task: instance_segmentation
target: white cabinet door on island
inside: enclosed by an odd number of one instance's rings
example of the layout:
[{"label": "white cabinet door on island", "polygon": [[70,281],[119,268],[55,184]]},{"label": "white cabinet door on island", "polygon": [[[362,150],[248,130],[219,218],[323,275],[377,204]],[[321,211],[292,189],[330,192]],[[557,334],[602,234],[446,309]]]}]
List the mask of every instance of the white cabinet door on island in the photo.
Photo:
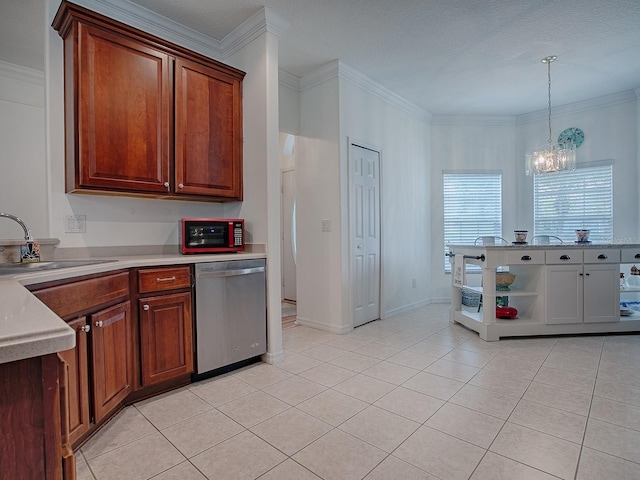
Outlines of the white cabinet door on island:
[{"label": "white cabinet door on island", "polygon": [[[455,245],[449,246],[449,253],[453,266],[450,321],[462,324],[479,333],[479,337],[490,342],[504,337],[613,332],[640,332],[640,320],[638,316],[620,316],[620,264],[623,247],[633,248],[636,252],[640,252],[638,245],[586,245],[564,244],[560,245],[512,246],[483,246]],[[505,270],[517,275],[510,292],[495,291],[495,272]],[[495,318],[495,304],[505,300],[518,309],[517,318],[511,320]],[[465,280],[460,286],[460,275],[454,275],[462,264],[462,278],[469,279],[468,266],[473,264],[482,268],[482,282],[470,282],[482,287],[467,285]],[[480,308],[463,305],[462,296],[469,296],[469,292],[481,293],[483,300]]]}]

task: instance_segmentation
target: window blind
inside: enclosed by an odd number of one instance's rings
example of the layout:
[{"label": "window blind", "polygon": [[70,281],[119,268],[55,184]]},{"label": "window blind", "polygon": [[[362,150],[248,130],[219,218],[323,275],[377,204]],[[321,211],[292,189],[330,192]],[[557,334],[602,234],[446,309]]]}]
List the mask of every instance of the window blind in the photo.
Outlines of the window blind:
[{"label": "window blind", "polygon": [[534,180],[534,230],[536,235],[555,235],[566,241],[576,241],[575,229],[590,229],[590,241],[598,243],[610,243],[613,238],[613,165],[608,165],[580,168],[573,171],[556,173],[549,175],[535,175]]},{"label": "window blind", "polygon": [[[444,206],[444,236],[445,254],[449,244],[473,244],[476,239],[481,236],[502,236],[502,173],[443,173]],[[451,268],[450,262],[445,259],[445,272],[450,272]]]}]

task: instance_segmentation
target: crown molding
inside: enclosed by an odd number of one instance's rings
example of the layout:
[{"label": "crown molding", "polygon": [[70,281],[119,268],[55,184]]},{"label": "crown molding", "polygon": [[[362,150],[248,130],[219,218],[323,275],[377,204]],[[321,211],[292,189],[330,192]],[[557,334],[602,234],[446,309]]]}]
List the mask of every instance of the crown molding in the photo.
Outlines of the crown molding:
[{"label": "crown molding", "polygon": [[431,114],[405,99],[339,60],[333,60],[300,79],[300,90],[302,91],[313,87],[333,78],[341,78],[388,103],[428,123],[430,122]]},{"label": "crown molding", "polygon": [[44,86],[44,72],[26,67],[13,64],[6,62],[0,61],[0,76],[7,78],[40,86]]},{"label": "crown molding", "polygon": [[[640,98],[640,87],[634,90],[629,90],[582,101],[553,107],[552,112],[553,116],[577,113],[624,103],[635,102]],[[516,124],[522,124],[547,119],[549,110],[545,109],[516,116]]]},{"label": "crown molding", "polygon": [[224,51],[220,41],[196,31],[127,0],[74,0],[74,3],[156,36],[209,57],[220,60],[224,55]]},{"label": "crown molding", "polygon": [[166,40],[214,59],[221,60],[233,54],[250,43],[265,32],[273,33],[279,36],[289,27],[290,23],[285,19],[267,7],[263,7],[230,33],[221,41],[196,31],[127,0],[74,0],[77,4]]},{"label": "crown molding", "polygon": [[281,69],[279,69],[279,84],[281,85],[299,92],[301,91],[300,78]]},{"label": "crown molding", "polygon": [[500,115],[445,115],[439,114],[437,115],[433,115],[430,124],[433,125],[455,125],[478,126],[516,126],[516,116]]},{"label": "crown molding", "polygon": [[263,34],[267,32],[280,36],[285,32],[291,23],[268,7],[263,7],[230,33],[223,39],[221,43],[224,53],[224,57],[228,57],[244,47]]}]

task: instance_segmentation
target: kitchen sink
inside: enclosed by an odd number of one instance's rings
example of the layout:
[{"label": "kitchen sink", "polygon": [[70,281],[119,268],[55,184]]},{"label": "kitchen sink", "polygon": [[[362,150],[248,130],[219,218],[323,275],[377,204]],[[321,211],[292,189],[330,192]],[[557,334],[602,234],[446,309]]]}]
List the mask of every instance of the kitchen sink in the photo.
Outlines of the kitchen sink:
[{"label": "kitchen sink", "polygon": [[20,263],[0,264],[0,275],[11,274],[15,275],[24,273],[28,273],[48,270],[52,270],[97,264],[115,262],[118,260],[97,260],[72,260],[46,261],[30,263]]}]

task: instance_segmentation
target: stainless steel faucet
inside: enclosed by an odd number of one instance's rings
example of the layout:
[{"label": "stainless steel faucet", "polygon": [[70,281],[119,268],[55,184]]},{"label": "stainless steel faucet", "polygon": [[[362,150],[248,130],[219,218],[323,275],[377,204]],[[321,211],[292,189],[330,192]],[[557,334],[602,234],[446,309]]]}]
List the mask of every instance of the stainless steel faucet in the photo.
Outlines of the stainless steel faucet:
[{"label": "stainless steel faucet", "polygon": [[17,216],[7,213],[0,212],[0,217],[5,217],[15,221],[21,226],[24,232],[26,243],[21,249],[20,256],[21,262],[40,262],[40,252],[39,245],[34,240],[30,230],[24,222]]},{"label": "stainless steel faucet", "polygon": [[4,217],[9,218],[15,221],[22,227],[24,231],[25,237],[24,237],[27,242],[33,242],[33,238],[29,229],[23,221],[18,217],[14,215],[8,213],[4,213],[0,212],[0,217]]}]

